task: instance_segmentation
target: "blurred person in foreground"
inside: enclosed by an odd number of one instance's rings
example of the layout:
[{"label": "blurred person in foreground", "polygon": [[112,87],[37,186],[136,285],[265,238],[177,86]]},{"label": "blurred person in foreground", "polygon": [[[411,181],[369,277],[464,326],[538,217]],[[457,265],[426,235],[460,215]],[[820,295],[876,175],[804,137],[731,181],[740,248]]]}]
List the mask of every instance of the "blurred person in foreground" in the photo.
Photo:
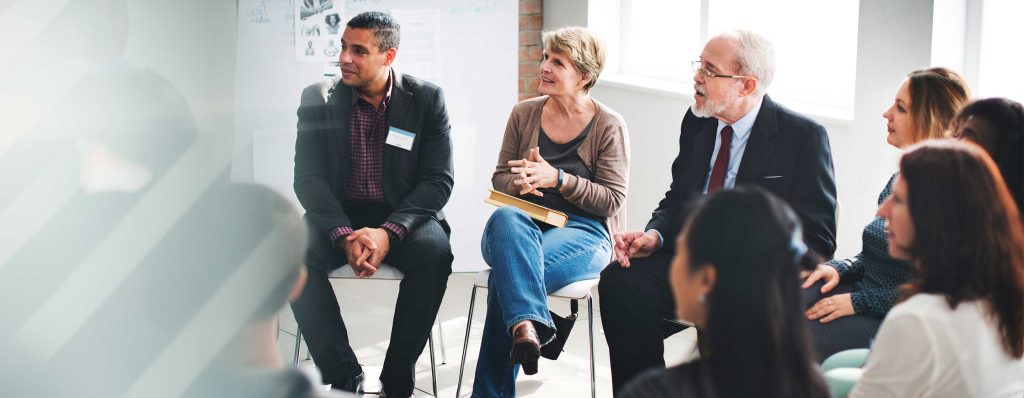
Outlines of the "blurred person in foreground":
[{"label": "blurred person in foreground", "polygon": [[[89,315],[66,340],[56,341],[53,333],[13,340],[18,345],[2,347],[5,360],[20,360],[15,374],[2,374],[4,395],[71,397],[75,396],[296,397],[330,396],[297,370],[284,368],[276,346],[276,315],[289,297],[297,297],[306,278],[301,261],[305,246],[305,227],[292,205],[279,195],[262,186],[230,183],[223,177],[205,187],[182,215],[161,232],[158,242],[134,241],[133,246],[120,248],[118,259],[127,270],[96,308],[67,307],[63,316],[74,317],[76,311],[89,310]],[[166,215],[152,212],[135,221],[156,229]]]},{"label": "blurred person in foreground", "polygon": [[666,369],[651,369],[637,378],[618,396],[627,397],[807,397],[826,398],[828,392],[815,364],[806,323],[801,318],[802,299],[799,284],[798,273],[817,264],[818,256],[809,251],[803,241],[799,218],[784,202],[760,188],[749,186],[714,194],[690,212],[690,219],[678,237],[670,272],[677,319],[691,320],[700,331],[701,359]]},{"label": "blurred person in foreground", "polygon": [[904,287],[904,295],[882,322],[860,379],[850,397],[1024,397],[1024,233],[1018,209],[995,164],[983,149],[973,144],[951,140],[925,141],[908,149],[900,160],[900,172],[891,195],[877,211],[885,220],[891,256],[910,261],[918,275]]},{"label": "blurred person in foreground", "polygon": [[1004,98],[987,98],[974,101],[963,107],[954,119],[951,129],[954,138],[966,140],[976,143],[988,152],[997,166],[1019,209],[1024,207],[1024,107],[1018,102]]}]

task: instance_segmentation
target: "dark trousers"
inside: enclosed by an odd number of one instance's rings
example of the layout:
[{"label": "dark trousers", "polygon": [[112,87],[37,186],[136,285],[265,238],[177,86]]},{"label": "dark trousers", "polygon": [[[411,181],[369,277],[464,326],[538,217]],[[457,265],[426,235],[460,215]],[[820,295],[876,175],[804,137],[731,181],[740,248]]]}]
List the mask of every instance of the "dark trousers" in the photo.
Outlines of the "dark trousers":
[{"label": "dark trousers", "polygon": [[[391,249],[383,261],[403,272],[393,318],[391,337],[380,379],[386,395],[404,397],[411,396],[414,388],[414,369],[416,360],[425,347],[445,291],[453,259],[449,239],[450,231],[446,222],[431,220],[408,232],[403,241]],[[348,263],[344,253],[332,249],[328,237],[321,233],[310,232],[310,248],[307,253],[308,281],[299,299],[291,305],[315,363],[321,372],[324,383],[340,382],[359,374],[361,370],[351,346],[335,293],[327,277],[329,272]],[[346,208],[354,229],[379,226],[392,211],[383,204]]]},{"label": "dark trousers", "polygon": [[628,382],[643,371],[652,368],[664,368],[664,339],[684,329],[683,327],[665,320],[675,318],[675,305],[668,278],[668,271],[673,253],[667,250],[656,251],[651,257],[631,259],[631,268],[622,268],[617,261],[604,268],[599,285],[601,319],[609,349],[614,394],[620,393]]},{"label": "dark trousers", "polygon": [[[819,364],[833,354],[845,350],[859,348],[869,348],[870,344],[882,322],[882,318],[868,315],[861,315],[855,314],[835,319],[823,324],[816,320],[807,320]],[[855,290],[851,284],[842,282],[825,294],[821,294],[820,290],[823,282],[819,282],[802,291],[807,308],[827,297],[839,294],[850,293]]]}]

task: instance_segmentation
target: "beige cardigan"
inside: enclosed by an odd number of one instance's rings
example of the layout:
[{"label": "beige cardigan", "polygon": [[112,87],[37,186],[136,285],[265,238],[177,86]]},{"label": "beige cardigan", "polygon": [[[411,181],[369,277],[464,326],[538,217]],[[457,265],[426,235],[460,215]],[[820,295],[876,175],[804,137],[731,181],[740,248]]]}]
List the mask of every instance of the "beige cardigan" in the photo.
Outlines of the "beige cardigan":
[{"label": "beige cardigan", "polygon": [[[582,210],[606,218],[606,227],[611,235],[624,230],[626,222],[626,204],[629,170],[629,144],[627,128],[622,116],[594,99],[597,109],[590,132],[578,148],[578,153],[584,164],[594,175],[593,181],[566,174],[562,190],[565,199]],[[549,96],[543,96],[518,102],[513,109],[508,121],[495,171],[492,176],[492,184],[495,190],[518,197],[519,188],[513,183],[517,176],[510,173],[509,160],[527,158],[530,149],[538,146],[542,109]]]}]

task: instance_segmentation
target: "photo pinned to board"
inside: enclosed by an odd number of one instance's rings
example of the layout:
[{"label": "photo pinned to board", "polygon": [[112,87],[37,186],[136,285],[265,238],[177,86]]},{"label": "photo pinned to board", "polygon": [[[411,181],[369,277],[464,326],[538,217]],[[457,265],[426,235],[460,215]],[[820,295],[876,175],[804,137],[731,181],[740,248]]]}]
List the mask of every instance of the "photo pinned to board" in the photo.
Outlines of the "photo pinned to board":
[{"label": "photo pinned to board", "polygon": [[335,6],[335,0],[295,0],[295,13],[299,18],[295,19],[296,60],[304,62],[327,62],[336,59],[341,50],[340,34],[343,27],[342,20],[342,6]]}]

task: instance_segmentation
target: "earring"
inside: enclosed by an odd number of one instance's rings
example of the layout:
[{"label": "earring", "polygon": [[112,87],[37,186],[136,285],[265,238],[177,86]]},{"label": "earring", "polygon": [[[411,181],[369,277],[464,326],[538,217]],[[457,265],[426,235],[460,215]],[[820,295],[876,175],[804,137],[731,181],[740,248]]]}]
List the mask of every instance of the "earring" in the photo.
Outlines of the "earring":
[{"label": "earring", "polygon": [[704,294],[700,294],[697,298],[698,302],[702,304],[706,303],[706,295]]}]

